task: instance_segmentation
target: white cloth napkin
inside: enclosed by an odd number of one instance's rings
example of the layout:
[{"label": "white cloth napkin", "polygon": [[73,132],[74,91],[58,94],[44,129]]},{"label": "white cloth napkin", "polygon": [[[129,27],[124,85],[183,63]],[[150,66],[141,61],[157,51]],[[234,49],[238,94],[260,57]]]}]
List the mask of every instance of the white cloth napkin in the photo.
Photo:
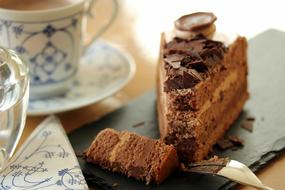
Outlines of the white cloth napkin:
[{"label": "white cloth napkin", "polygon": [[59,120],[55,116],[51,116],[38,126],[26,141],[15,154],[0,173],[0,190],[37,190],[39,189],[44,190],[82,190],[89,189],[83,176],[74,152],[64,130]]}]

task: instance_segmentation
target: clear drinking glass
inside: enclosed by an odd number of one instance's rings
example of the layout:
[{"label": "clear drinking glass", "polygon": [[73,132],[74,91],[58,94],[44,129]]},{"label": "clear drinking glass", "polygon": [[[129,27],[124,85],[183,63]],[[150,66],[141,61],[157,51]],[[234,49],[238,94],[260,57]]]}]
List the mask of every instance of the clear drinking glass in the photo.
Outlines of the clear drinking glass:
[{"label": "clear drinking glass", "polygon": [[2,168],[4,163],[11,157],[15,150],[17,144],[23,131],[25,124],[27,107],[28,103],[29,89],[29,82],[28,65],[24,62],[16,55],[14,51],[0,47],[0,169]]}]

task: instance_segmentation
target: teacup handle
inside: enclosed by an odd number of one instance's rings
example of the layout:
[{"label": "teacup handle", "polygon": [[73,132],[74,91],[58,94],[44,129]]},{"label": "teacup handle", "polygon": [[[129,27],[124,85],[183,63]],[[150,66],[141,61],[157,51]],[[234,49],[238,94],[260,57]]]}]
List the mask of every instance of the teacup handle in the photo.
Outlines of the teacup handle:
[{"label": "teacup handle", "polygon": [[[110,18],[106,24],[101,27],[98,31],[87,44],[84,45],[83,54],[85,53],[85,52],[90,46],[95,41],[111,26],[115,19],[117,15],[118,11],[118,4],[117,0],[110,0],[113,2],[112,7],[112,14]],[[92,12],[92,8],[93,8],[97,0],[90,0],[90,2],[89,6],[87,10],[87,13],[89,17],[94,17]]]}]

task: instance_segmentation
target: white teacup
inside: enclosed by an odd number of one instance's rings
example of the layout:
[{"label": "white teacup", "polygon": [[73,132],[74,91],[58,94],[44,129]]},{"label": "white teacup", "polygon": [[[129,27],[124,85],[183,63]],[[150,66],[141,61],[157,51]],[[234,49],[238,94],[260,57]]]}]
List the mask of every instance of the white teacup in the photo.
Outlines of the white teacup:
[{"label": "white teacup", "polygon": [[[50,6],[46,3],[59,2],[66,2],[62,5],[46,7],[35,6],[29,9],[21,8],[20,4],[15,5],[15,9],[12,8],[6,7],[5,3],[1,7],[1,3],[9,0],[0,0],[0,45],[14,50],[22,57],[24,61],[28,62],[30,67],[30,96],[32,99],[43,98],[64,94],[70,87],[75,77],[77,72],[82,51],[85,47],[82,45],[83,39],[83,28],[86,14],[91,8],[93,4],[92,0],[15,0],[11,0],[17,2],[22,2],[29,1],[46,2],[41,6]],[[111,0],[114,4],[113,13],[109,23],[105,26],[94,36],[93,41],[100,35],[101,35],[114,19],[117,11],[117,1]],[[54,3],[49,5],[55,5]]]}]

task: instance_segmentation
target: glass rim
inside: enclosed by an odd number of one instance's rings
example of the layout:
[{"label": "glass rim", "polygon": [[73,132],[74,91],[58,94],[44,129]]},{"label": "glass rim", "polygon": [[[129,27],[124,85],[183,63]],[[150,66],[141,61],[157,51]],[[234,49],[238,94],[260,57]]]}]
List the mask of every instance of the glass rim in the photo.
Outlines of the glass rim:
[{"label": "glass rim", "polygon": [[[23,75],[21,75],[21,79],[24,79],[29,80],[29,68],[28,64],[24,61],[23,60],[14,50],[1,46],[0,47],[0,68],[12,61],[19,65],[23,65],[21,69],[22,69]],[[10,86],[14,85],[20,82],[21,81],[16,80],[8,84],[2,83],[0,81],[0,89],[6,88]],[[11,56],[15,58],[12,60]]]}]

